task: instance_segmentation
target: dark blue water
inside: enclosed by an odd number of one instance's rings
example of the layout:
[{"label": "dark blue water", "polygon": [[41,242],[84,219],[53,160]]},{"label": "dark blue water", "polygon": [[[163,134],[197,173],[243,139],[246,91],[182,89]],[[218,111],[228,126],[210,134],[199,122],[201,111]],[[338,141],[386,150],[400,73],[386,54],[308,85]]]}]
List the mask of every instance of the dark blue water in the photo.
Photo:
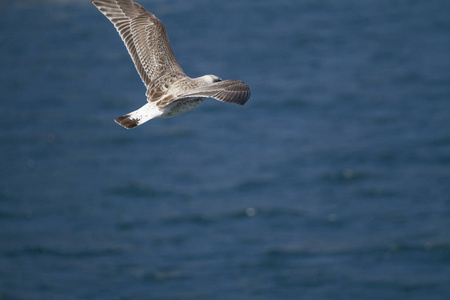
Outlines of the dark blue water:
[{"label": "dark blue water", "polygon": [[317,0],[140,1],[166,24],[175,54],[186,73],[193,77],[209,74],[244,80],[252,87],[252,97],[244,107],[209,100],[195,111],[173,119],[152,121],[128,132],[112,120],[145,104],[145,89],[111,23],[88,1],[47,1],[17,0],[0,2],[0,299],[378,299],[450,299],[450,2],[446,0],[417,1]]}]

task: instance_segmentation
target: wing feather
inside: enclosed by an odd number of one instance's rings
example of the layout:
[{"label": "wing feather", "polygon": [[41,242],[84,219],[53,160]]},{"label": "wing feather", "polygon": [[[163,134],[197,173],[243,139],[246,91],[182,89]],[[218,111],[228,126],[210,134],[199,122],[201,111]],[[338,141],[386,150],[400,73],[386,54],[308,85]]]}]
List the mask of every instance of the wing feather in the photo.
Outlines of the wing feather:
[{"label": "wing feather", "polygon": [[148,86],[152,80],[166,72],[183,72],[174,55],[163,23],[155,16],[149,12],[139,4],[131,0],[91,0],[92,3],[112,22],[122,39],[135,65],[136,69],[145,85]]},{"label": "wing feather", "polygon": [[179,98],[202,97],[209,97],[223,102],[239,104],[240,105],[244,105],[250,97],[251,94],[249,86],[243,82],[235,79],[221,81],[205,86],[201,87],[185,93],[179,96]]}]

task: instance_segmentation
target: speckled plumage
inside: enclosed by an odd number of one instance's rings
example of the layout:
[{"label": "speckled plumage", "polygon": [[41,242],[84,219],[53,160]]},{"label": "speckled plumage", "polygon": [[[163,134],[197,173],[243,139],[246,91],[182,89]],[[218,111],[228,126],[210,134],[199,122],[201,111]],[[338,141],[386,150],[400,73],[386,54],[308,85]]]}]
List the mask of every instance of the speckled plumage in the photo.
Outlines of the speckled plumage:
[{"label": "speckled plumage", "polygon": [[205,99],[210,97],[223,102],[233,103],[244,105],[250,97],[250,90],[247,84],[239,80],[232,79],[223,81],[215,75],[207,75],[196,78],[186,76],[176,59],[169,42],[165,27],[159,19],[139,4],[131,0],[91,0],[94,5],[112,22],[123,40],[139,74],[147,89],[146,95],[148,103],[139,109],[114,120],[119,124],[129,129],[140,125],[152,119],[172,117],[190,111],[202,103]]}]

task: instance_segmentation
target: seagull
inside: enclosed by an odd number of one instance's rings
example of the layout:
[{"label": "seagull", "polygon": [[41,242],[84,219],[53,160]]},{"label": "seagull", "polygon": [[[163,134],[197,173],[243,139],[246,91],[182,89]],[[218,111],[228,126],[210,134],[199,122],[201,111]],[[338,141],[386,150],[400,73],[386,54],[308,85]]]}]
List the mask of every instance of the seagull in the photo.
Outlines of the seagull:
[{"label": "seagull", "polygon": [[199,106],[205,99],[212,98],[223,102],[244,105],[250,97],[250,87],[242,81],[234,79],[224,80],[214,75],[206,75],[196,78],[188,77],[183,71],[176,59],[171,47],[164,24],[154,15],[148,11],[142,6],[132,0],[90,0],[94,5],[112,22],[122,39],[146,88],[147,103],[138,109],[115,119],[116,123],[128,129],[134,128],[152,119],[170,118],[192,110]]}]

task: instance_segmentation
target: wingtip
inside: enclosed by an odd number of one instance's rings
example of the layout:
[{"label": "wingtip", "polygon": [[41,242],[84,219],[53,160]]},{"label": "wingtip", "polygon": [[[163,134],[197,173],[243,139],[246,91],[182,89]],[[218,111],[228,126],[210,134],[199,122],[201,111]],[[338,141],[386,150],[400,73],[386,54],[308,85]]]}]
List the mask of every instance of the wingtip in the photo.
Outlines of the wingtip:
[{"label": "wingtip", "polygon": [[251,96],[251,94],[250,90],[246,84],[244,82],[245,86],[249,89],[247,91],[243,93],[240,97],[238,97],[234,103],[235,103],[242,106],[245,105]]}]

